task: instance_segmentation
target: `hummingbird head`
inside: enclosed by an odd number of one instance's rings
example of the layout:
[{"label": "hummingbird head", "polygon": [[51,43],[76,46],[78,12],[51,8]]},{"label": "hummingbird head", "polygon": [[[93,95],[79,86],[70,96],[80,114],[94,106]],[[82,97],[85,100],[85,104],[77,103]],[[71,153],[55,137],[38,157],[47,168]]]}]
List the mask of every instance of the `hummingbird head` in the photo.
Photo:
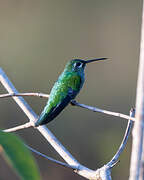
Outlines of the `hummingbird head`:
[{"label": "hummingbird head", "polygon": [[106,60],[108,58],[100,58],[96,59],[86,60],[78,59],[74,59],[68,62],[66,66],[66,69],[69,71],[79,72],[83,72],[85,68],[86,64],[93,62],[102,60]]}]

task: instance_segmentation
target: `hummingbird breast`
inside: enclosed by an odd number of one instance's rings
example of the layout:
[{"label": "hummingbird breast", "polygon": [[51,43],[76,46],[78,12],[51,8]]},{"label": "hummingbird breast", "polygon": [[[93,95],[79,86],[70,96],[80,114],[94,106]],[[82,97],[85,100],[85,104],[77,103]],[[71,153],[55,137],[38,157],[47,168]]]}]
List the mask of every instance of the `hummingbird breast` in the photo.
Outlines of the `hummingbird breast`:
[{"label": "hummingbird breast", "polygon": [[58,116],[63,109],[67,106],[72,99],[74,99],[79,92],[83,85],[84,81],[84,74],[82,77],[82,75],[75,72],[63,72],[56,83],[54,85],[51,91],[48,102],[47,103],[38,120],[35,124],[37,126],[45,124],[51,121],[57,116]]}]

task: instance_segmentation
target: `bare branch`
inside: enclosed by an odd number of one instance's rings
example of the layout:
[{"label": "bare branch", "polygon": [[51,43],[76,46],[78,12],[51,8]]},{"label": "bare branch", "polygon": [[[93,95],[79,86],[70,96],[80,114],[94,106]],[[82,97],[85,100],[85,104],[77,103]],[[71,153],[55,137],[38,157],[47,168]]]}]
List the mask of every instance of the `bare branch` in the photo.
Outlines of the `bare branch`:
[{"label": "bare branch", "polygon": [[[134,122],[133,121],[129,119],[125,133],[124,137],[120,146],[118,150],[114,156],[111,160],[107,165],[110,165],[108,166],[112,167],[117,163],[119,158],[125,147],[128,140],[128,138],[129,136]],[[135,109],[131,109],[130,112],[130,117],[134,117],[135,115]]]},{"label": "bare branch", "polygon": [[65,163],[57,160],[53,158],[49,157],[46,155],[40,152],[25,144],[25,146],[33,152],[39,155],[40,156],[41,156],[48,160],[52,161],[52,162],[61,166],[69,168],[73,170],[77,170],[77,171],[80,169],[77,169],[77,166],[73,166]]},{"label": "bare branch", "polygon": [[109,111],[94,107],[79,103],[76,101],[74,100],[70,102],[72,103],[70,104],[78,106],[82,108],[83,108],[96,112],[105,113],[106,114],[115,116],[126,119],[131,119],[129,120],[135,121],[135,118],[131,117],[127,115],[125,115],[121,113],[113,112]]},{"label": "bare branch", "polygon": [[[71,103],[72,105],[77,106],[90,110],[94,112],[98,112],[110,115],[115,116],[122,118],[127,119],[131,118],[131,120],[135,121],[135,118],[133,118],[127,115],[121,113],[104,110],[96,107],[89,106],[84,104],[79,103],[75,100],[72,100]],[[3,98],[17,96],[36,96],[42,98],[48,98],[49,96],[48,94],[40,93],[33,93],[29,92],[31,93],[16,93],[2,94],[1,93],[0,98]]]},{"label": "bare branch", "polygon": [[12,132],[23,129],[33,127],[35,127],[35,124],[33,122],[29,122],[27,123],[26,123],[22,125],[21,125],[11,128],[3,130],[5,132]]},{"label": "bare branch", "polygon": [[[105,165],[99,170],[101,170],[100,173],[102,180],[109,180],[113,179],[111,177],[111,169],[117,164],[118,160],[126,145],[129,135],[130,134],[133,123],[133,121],[129,119],[127,127],[125,133],[124,137],[120,146],[118,150],[112,159]],[[135,114],[135,110],[133,108],[130,112],[130,119],[132,116],[133,118]]]},{"label": "bare branch", "polygon": [[[74,99],[73,101],[72,99],[71,104],[77,106],[91,110],[95,112],[99,112],[111,115],[116,116],[127,119],[129,118],[129,119],[133,120],[136,118],[128,116],[120,113],[114,112],[109,111],[105,110],[90,106],[83,104],[81,104],[77,102]],[[48,98],[49,95],[41,93],[12,93],[10,94],[6,94],[0,95],[0,98],[8,97],[21,96],[31,96],[46,97]],[[6,132],[12,132],[26,128],[35,127],[35,124],[30,122],[31,123],[26,123],[22,125],[21,125],[8,129],[2,131]]]},{"label": "bare branch", "polygon": [[144,179],[144,174],[139,172],[142,172],[143,167],[142,162],[143,164],[143,160],[142,158],[144,157],[143,153],[144,153],[143,145],[144,141],[144,0],[143,2],[142,16],[141,35],[140,54],[139,62],[138,79],[137,84],[136,103],[136,119],[133,130],[133,134],[132,151],[131,155],[130,174],[130,178],[128,179],[133,180]]},{"label": "bare branch", "polygon": [[49,95],[48,94],[40,93],[33,93],[29,92],[31,93],[13,93],[1,94],[0,97],[1,98],[11,97],[16,96],[36,96],[42,98],[49,98]]}]

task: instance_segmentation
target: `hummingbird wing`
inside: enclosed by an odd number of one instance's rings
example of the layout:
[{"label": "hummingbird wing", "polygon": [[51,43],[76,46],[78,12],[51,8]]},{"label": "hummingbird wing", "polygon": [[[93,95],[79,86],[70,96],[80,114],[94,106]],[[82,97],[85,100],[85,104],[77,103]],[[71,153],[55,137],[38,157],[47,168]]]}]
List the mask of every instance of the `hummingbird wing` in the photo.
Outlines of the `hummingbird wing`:
[{"label": "hummingbird wing", "polygon": [[82,86],[81,81],[81,77],[77,75],[72,75],[74,76],[67,76],[67,79],[61,79],[57,81],[51,91],[49,99],[46,106],[45,107],[40,116],[38,120],[35,125],[37,126],[45,124],[51,121],[68,105],[71,100],[75,98],[79,91]]}]

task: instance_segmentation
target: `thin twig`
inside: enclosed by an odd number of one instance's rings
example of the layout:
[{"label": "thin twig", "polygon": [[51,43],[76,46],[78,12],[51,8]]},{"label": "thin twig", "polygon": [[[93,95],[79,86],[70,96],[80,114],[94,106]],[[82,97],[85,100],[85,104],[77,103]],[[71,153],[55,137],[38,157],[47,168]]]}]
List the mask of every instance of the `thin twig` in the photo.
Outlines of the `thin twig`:
[{"label": "thin twig", "polygon": [[[96,107],[89,106],[84,104],[79,103],[75,100],[72,100],[71,103],[73,105],[80,107],[96,112],[98,112],[110,115],[115,116],[122,118],[127,119],[131,118],[131,120],[135,121],[135,118],[133,118],[127,115],[121,113],[104,110]],[[33,93],[29,92],[31,93],[18,93],[2,94],[1,93],[0,98],[3,98],[17,96],[36,96],[42,98],[48,98],[49,96],[48,94],[40,93]]]},{"label": "thin twig", "polygon": [[25,129],[26,128],[35,127],[35,124],[33,122],[30,122],[26,123],[22,125],[21,125],[11,128],[3,130],[5,132],[14,132],[18,130]]},{"label": "thin twig", "polygon": [[129,120],[135,121],[135,118],[133,117],[131,117],[127,115],[121,113],[109,111],[94,107],[79,103],[76,101],[74,100],[70,102],[72,103],[70,104],[78,106],[82,108],[83,108],[96,112],[105,113],[106,114],[115,116],[126,119],[131,119]]},{"label": "thin twig", "polygon": [[[118,162],[120,161],[118,160],[120,156],[124,149],[128,139],[129,135],[130,134],[133,122],[133,121],[129,119],[127,127],[125,133],[124,137],[120,146],[118,150],[111,160],[105,165],[101,168],[104,169],[100,171],[100,175],[103,180],[112,180],[111,175],[111,168],[113,168],[117,163]],[[133,108],[130,112],[130,116],[133,117],[134,117],[135,111]]]},{"label": "thin twig", "polygon": [[[122,141],[120,146],[119,147],[118,151],[116,153],[111,160],[107,165],[110,165],[108,166],[112,167],[117,163],[119,158],[125,147],[128,140],[128,138],[129,136],[134,122],[133,121],[129,119],[125,133]],[[130,117],[135,117],[135,109],[132,108],[130,111]]]},{"label": "thin twig", "polygon": [[46,155],[40,152],[25,144],[25,146],[33,152],[43,157],[48,160],[52,161],[52,162],[61,166],[69,168],[73,170],[77,170],[78,171],[79,170],[77,166],[73,166],[65,163],[57,160],[53,158],[49,157]]},{"label": "thin twig", "polygon": [[42,98],[49,98],[49,95],[48,94],[40,93],[33,93],[29,92],[31,93],[13,93],[1,94],[0,97],[1,98],[11,97],[16,96],[36,96]]}]

